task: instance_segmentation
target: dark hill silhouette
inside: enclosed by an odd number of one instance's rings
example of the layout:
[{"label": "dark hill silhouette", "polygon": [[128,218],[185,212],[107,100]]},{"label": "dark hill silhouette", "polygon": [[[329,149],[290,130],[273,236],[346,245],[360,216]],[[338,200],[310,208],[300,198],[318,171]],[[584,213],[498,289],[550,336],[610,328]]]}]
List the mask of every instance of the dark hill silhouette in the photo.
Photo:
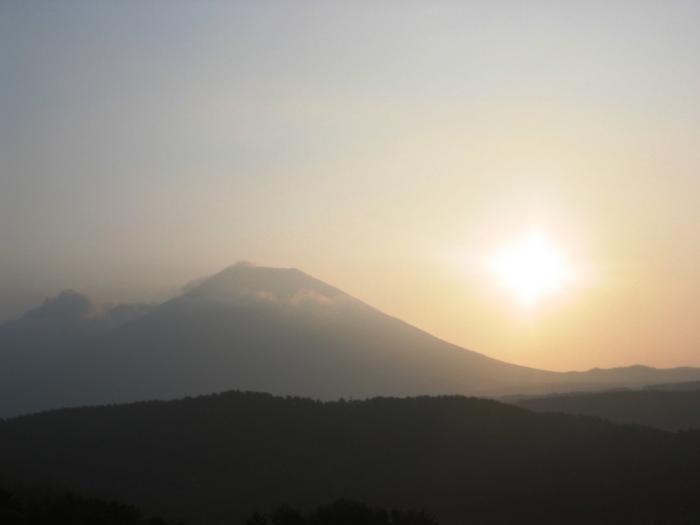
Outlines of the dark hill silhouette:
[{"label": "dark hill silhouette", "polygon": [[700,379],[700,369],[655,370],[646,366],[584,372],[556,373],[513,365],[452,345],[375,309],[326,284],[295,269],[266,268],[239,263],[207,279],[190,285],[180,296],[155,307],[124,306],[96,312],[86,299],[74,294],[64,294],[14,322],[0,328],[0,417],[58,407],[152,399],[164,399],[222,391],[234,388],[322,398],[456,394],[497,396],[506,394],[598,389]]},{"label": "dark hill silhouette", "polygon": [[601,417],[615,422],[640,424],[670,430],[679,430],[691,428],[700,428],[700,390],[664,390],[657,387],[652,389],[594,393],[574,393],[522,399],[515,403],[520,406],[540,412],[557,412]]},{"label": "dark hill silhouette", "polygon": [[675,434],[642,427],[620,426],[592,418],[536,413],[494,401],[460,397],[380,398],[364,401],[324,402],[251,393],[230,393],[166,402],[143,402],[129,405],[59,410],[0,422],[0,469],[8,476],[56,484],[91,495],[138,504],[148,511],[204,524],[234,523],[258,511],[266,514],[281,503],[308,509],[339,498],[354,499],[387,508],[422,508],[445,524],[494,523],[583,524],[697,523],[700,518],[700,434],[693,432]]}]

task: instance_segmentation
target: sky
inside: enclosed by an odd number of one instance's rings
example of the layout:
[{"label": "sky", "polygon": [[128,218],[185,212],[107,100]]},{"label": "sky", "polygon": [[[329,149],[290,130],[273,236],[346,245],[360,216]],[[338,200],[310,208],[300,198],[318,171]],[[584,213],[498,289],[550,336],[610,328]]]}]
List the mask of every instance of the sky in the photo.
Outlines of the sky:
[{"label": "sky", "polygon": [[[655,366],[700,365],[700,228],[700,31],[700,3],[693,1],[367,1],[347,2],[21,1],[0,2],[0,320],[7,320],[65,288],[79,290],[102,302],[159,301],[178,293],[183,285],[239,261],[298,268],[443,339],[509,362],[555,370],[585,369],[642,363]],[[532,231],[543,232],[576,274],[564,289],[525,309],[483,268],[484,257]]]}]

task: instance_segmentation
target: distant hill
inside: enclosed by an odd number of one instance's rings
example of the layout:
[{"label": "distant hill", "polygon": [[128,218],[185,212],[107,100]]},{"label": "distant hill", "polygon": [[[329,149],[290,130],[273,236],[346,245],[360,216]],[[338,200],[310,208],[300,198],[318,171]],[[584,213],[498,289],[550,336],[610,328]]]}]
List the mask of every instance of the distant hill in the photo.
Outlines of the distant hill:
[{"label": "distant hill", "polygon": [[657,384],[647,385],[643,387],[646,390],[678,391],[700,391],[700,381],[691,381],[689,382],[683,382],[671,383]]},{"label": "distant hill", "polygon": [[101,311],[79,294],[67,291],[17,320],[0,326],[0,417],[59,407],[153,399],[165,399],[223,391],[233,388],[332,399],[343,397],[364,398],[381,395],[461,394],[491,396],[526,393],[533,394],[574,390],[591,390],[700,379],[700,369],[684,368],[661,370],[640,366],[583,372],[557,373],[513,365],[452,345],[371,307],[333,287],[294,269],[265,268],[241,263],[189,286],[180,296],[157,306],[125,305]]},{"label": "distant hill", "polygon": [[611,421],[644,425],[670,430],[679,430],[691,428],[700,428],[700,390],[687,390],[689,383],[683,383],[685,388],[667,390],[667,385],[636,391],[622,391],[595,393],[573,393],[521,399],[515,404],[539,412],[556,412],[600,417]]},{"label": "distant hill", "polygon": [[0,422],[0,470],[13,479],[48,482],[97,496],[137,504],[150,512],[181,517],[194,524],[232,524],[258,511],[265,513],[282,503],[307,509],[341,498],[354,499],[387,508],[421,508],[447,525],[532,523],[543,524],[587,524],[696,523],[700,522],[700,433],[691,432],[676,434],[635,426],[619,426],[596,419],[563,415],[540,414],[494,401],[460,397],[380,398],[364,401],[321,402],[297,398],[281,398],[263,394],[233,392],[169,402],[146,402],[117,406],[59,410]]}]

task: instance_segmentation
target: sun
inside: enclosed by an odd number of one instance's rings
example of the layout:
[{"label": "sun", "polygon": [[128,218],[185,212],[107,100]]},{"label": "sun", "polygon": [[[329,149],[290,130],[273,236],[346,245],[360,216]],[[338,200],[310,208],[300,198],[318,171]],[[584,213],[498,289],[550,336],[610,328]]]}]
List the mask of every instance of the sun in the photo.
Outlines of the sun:
[{"label": "sun", "polygon": [[555,246],[546,234],[537,231],[527,233],[520,238],[506,244],[499,249],[489,258],[488,269],[502,286],[510,292],[518,303],[527,307],[532,307],[546,297],[560,292],[571,280],[573,276],[570,265],[565,257]]}]

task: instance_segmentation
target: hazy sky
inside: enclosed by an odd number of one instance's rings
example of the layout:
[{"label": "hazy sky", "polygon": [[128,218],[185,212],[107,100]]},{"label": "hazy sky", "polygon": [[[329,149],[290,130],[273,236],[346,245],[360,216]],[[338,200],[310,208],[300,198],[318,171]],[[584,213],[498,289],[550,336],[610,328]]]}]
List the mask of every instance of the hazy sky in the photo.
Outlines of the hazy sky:
[{"label": "hazy sky", "polygon": [[[700,1],[358,1],[334,2],[20,1],[0,2],[0,319],[8,319],[48,295],[67,288],[82,290],[101,301],[154,300],[176,292],[185,282],[214,272],[242,258],[267,265],[298,267],[385,311],[455,343],[513,362],[557,370],[642,363],[663,366],[700,363],[700,30]],[[546,232],[577,269],[577,280],[565,291],[524,312],[477,264],[485,254],[532,227]]]}]

